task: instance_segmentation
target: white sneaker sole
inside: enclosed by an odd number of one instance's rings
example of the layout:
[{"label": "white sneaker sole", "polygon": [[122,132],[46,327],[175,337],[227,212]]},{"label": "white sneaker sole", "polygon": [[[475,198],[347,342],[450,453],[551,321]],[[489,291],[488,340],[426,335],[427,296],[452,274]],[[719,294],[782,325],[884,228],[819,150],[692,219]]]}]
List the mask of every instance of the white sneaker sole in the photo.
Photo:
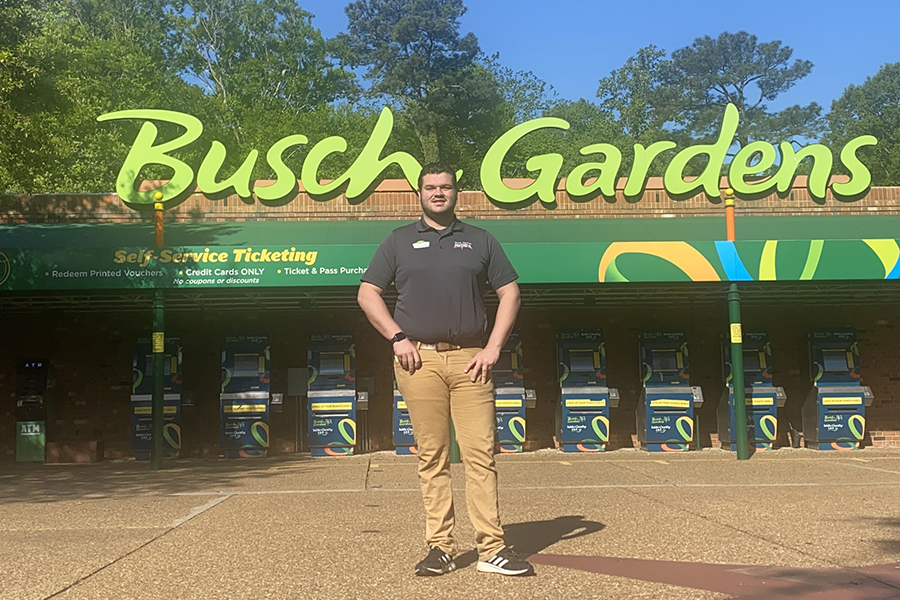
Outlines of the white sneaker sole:
[{"label": "white sneaker sole", "polygon": [[511,576],[522,575],[527,573],[531,570],[527,568],[516,570],[505,569],[483,561],[479,561],[476,567],[478,571],[488,573],[494,573]]}]

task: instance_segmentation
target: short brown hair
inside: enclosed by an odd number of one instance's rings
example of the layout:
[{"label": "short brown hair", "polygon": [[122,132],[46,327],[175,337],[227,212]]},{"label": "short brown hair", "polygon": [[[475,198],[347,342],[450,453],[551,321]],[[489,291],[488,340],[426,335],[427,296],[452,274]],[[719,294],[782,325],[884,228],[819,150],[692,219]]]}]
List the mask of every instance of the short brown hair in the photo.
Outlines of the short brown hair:
[{"label": "short brown hair", "polygon": [[424,176],[426,175],[447,173],[451,175],[454,188],[458,188],[458,184],[455,170],[446,163],[438,162],[434,162],[424,165],[422,168],[418,178],[418,189],[421,191],[423,184]]}]

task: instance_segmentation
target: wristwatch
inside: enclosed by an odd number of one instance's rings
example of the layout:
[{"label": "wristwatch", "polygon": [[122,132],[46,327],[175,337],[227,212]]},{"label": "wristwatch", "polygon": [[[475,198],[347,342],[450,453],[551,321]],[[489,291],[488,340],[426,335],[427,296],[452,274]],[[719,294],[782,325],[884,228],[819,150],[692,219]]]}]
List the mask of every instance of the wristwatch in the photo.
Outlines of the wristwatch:
[{"label": "wristwatch", "polygon": [[408,339],[408,337],[404,332],[400,331],[393,336],[390,341],[393,343],[396,343],[403,340]]}]

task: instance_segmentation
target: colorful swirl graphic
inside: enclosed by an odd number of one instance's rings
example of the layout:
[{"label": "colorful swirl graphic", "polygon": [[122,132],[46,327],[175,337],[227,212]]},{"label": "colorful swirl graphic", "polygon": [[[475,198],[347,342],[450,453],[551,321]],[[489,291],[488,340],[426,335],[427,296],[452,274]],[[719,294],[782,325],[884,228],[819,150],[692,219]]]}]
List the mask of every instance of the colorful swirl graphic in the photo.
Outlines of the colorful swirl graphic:
[{"label": "colorful swirl graphic", "polygon": [[[511,418],[509,421],[509,430],[515,440],[520,443],[525,441],[526,423],[524,418],[516,416]],[[516,429],[520,427],[520,430]]]},{"label": "colorful swirl graphic", "polygon": [[831,442],[832,449],[842,451],[848,451],[859,450],[859,443],[857,442],[842,441],[842,442]]},{"label": "colorful swirl graphic", "polygon": [[676,421],[676,428],[683,439],[688,442],[692,441],[693,437],[693,422],[691,418],[686,416],[681,416]]},{"label": "colorful swirl graphic", "polygon": [[597,444],[581,443],[576,444],[577,449],[581,452],[600,452],[604,450],[604,446]]},{"label": "colorful swirl graphic", "polygon": [[329,445],[323,448],[325,454],[331,456],[348,456],[353,454],[353,447],[336,447],[332,445]]},{"label": "colorful swirl graphic", "polygon": [[848,426],[853,436],[858,440],[862,440],[865,432],[865,419],[862,415],[854,414],[849,417],[848,422]]},{"label": "colorful swirl graphic", "polygon": [[769,440],[775,440],[777,433],[777,418],[772,415],[763,415],[759,420],[760,429],[765,437]]},{"label": "colorful swirl graphic", "polygon": [[341,435],[347,444],[352,445],[356,444],[356,422],[349,418],[344,418],[338,424],[338,429]]},{"label": "colorful swirl graphic", "polygon": [[687,444],[664,444],[659,445],[664,452],[686,452],[689,450]]},{"label": "colorful swirl graphic", "polygon": [[221,391],[224,392],[227,386],[230,382],[233,374],[232,370],[223,367],[221,371],[224,371],[224,375],[223,380],[221,386]]},{"label": "colorful swirl graphic", "polygon": [[630,280],[623,275],[616,264],[617,259],[622,255],[631,254],[639,254],[656,257],[668,262],[682,271],[691,281],[721,281],[720,277],[711,263],[695,248],[686,242],[680,241],[671,241],[667,242],[613,242],[607,249],[601,258],[599,266],[599,282],[626,282]]},{"label": "colorful swirl graphic", "polygon": [[900,273],[900,247],[894,239],[874,239],[870,240],[864,239],[863,241],[878,257],[884,267],[885,279],[896,279]]},{"label": "colorful swirl graphic", "polygon": [[144,377],[143,373],[138,369],[134,368],[133,373],[135,374],[134,381],[132,389],[132,394],[136,393],[137,387],[141,384]]},{"label": "colorful swirl graphic", "polygon": [[250,430],[253,437],[261,448],[268,448],[269,444],[268,442],[269,432],[269,428],[267,423],[260,421],[252,423]]},{"label": "colorful swirl graphic", "polygon": [[181,450],[181,430],[178,424],[171,423],[164,424],[163,433],[164,441],[168,444],[170,448],[177,450]]},{"label": "colorful swirl graphic", "polygon": [[598,415],[593,418],[592,423],[592,427],[599,441],[604,444],[608,442],[609,434],[609,419],[602,415]]}]

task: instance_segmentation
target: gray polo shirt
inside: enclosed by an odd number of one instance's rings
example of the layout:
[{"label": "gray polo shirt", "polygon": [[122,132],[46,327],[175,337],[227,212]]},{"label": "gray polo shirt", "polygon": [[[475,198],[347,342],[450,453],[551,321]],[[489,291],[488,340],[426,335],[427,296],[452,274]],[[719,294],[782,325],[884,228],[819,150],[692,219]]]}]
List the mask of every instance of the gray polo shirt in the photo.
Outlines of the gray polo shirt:
[{"label": "gray polo shirt", "polygon": [[456,220],[442,231],[431,228],[422,218],[417,222],[395,229],[380,245],[361,280],[385,290],[394,281],[399,292],[394,314],[395,321],[410,338],[427,343],[448,342],[463,345],[481,345],[487,334],[487,317],[482,295],[488,284],[495,290],[517,279],[518,275],[496,239],[486,230]]}]

